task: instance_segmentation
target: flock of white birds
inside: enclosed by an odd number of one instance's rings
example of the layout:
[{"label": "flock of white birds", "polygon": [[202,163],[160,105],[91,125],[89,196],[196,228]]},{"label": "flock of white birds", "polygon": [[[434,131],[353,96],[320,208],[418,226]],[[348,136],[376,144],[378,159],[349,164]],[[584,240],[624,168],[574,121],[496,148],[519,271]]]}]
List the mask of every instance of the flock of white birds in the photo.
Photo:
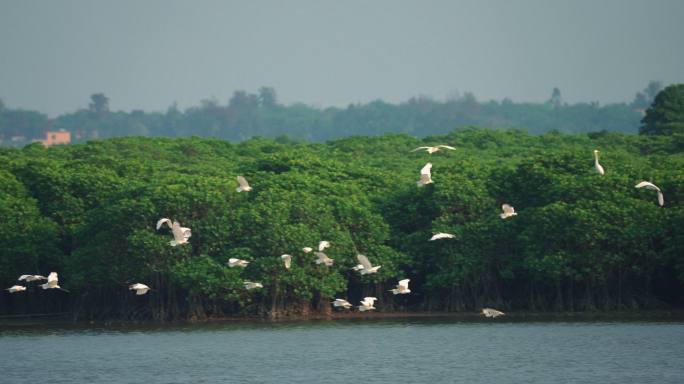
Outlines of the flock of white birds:
[{"label": "flock of white birds", "polygon": [[[192,233],[190,228],[184,227],[177,221],[166,218],[160,218],[155,226],[158,231],[166,223],[171,230],[174,238],[168,243],[174,247],[180,245],[187,244]],[[43,289],[56,289],[69,292],[58,285],[58,276],[57,272],[51,272],[47,277],[40,275],[21,275],[17,280],[28,282],[47,280],[45,284],[38,284]],[[323,240],[318,243],[317,251],[307,246],[301,249],[306,254],[313,252],[316,257],[314,263],[332,266],[335,261],[322,252],[331,246],[330,242]],[[358,264],[351,269],[362,275],[377,273],[381,266],[372,264],[365,255],[357,254]],[[432,164],[428,162],[420,171],[420,179],[416,182],[419,187],[434,183],[431,177]],[[664,196],[660,188],[648,181],[642,181],[635,185],[635,188],[644,188],[657,191],[657,199],[660,206],[664,206]],[[410,294],[409,283],[410,279],[403,279],[397,282],[396,288],[388,290],[395,295]],[[375,309],[376,297],[365,297],[357,307],[360,312],[369,311]],[[425,150],[429,155],[442,149],[457,150],[453,146],[438,145],[436,146],[423,146],[416,148],[410,152]],[[129,290],[134,291],[136,295],[144,295],[152,289],[147,285],[140,283],[136,283],[129,286]],[[236,192],[250,192],[252,188],[243,176],[237,176],[238,185]],[[503,203],[502,207],[501,220],[517,215],[513,206]],[[337,298],[331,302],[334,308],[349,309],[354,306],[345,299]],[[231,257],[228,261],[228,267],[239,267],[244,268],[248,266],[249,261]],[[505,313],[491,308],[483,308],[481,312],[485,317],[497,318]],[[594,165],[597,172],[602,176],[606,173],[599,161],[599,150],[594,150]],[[428,241],[455,238],[453,234],[439,232],[433,235]],[[243,284],[245,289],[250,290],[264,287],[261,283],[244,280]],[[282,254],[281,258],[287,270],[291,269],[292,255]],[[10,293],[26,291],[27,285],[15,285],[6,289]]]}]

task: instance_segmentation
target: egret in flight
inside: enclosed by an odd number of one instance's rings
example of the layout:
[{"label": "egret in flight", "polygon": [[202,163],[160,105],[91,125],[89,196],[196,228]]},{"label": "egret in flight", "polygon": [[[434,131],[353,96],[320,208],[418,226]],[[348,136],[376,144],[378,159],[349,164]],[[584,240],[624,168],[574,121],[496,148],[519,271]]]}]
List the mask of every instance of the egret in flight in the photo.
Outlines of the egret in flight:
[{"label": "egret in flight", "polygon": [[501,219],[505,219],[509,217],[517,215],[513,207],[507,204],[503,204],[502,207],[502,211],[504,212],[500,214]]},{"label": "egret in flight", "polygon": [[348,309],[352,307],[352,304],[347,301],[348,300],[342,299],[335,299],[332,303],[334,307],[341,307],[345,309]]},{"label": "egret in flight", "polygon": [[61,288],[58,284],[58,275],[56,272],[52,272],[48,275],[47,279],[47,283],[40,285],[39,286],[43,289],[58,289],[67,292],[69,292],[65,289]]},{"label": "egret in flight", "polygon": [[148,286],[144,284],[140,283],[136,283],[129,286],[129,290],[134,290],[136,291],[136,295],[143,295],[147,293],[151,288]]},{"label": "egret in flight", "polygon": [[315,261],[317,265],[318,264],[324,264],[328,266],[332,266],[334,261],[334,260],[328,257],[325,253],[321,252],[314,252],[314,255],[318,257],[319,258]]},{"label": "egret in flight", "polygon": [[263,286],[261,283],[248,281],[244,281],[244,285],[245,289],[249,290],[259,288],[263,288]]},{"label": "egret in flight", "polygon": [[381,266],[373,266],[365,255],[357,254],[357,258],[360,264],[353,268],[362,275],[374,273],[377,273]]},{"label": "egret in flight", "polygon": [[40,280],[47,280],[47,277],[40,275],[21,275],[18,279],[18,281],[22,281],[25,280],[26,282],[30,282]]},{"label": "egret in flight", "polygon": [[439,145],[435,146],[425,146],[417,147],[410,152],[414,152],[420,150],[426,150],[428,154],[433,154],[431,153],[437,152],[442,148],[448,149],[451,150],[456,150],[456,148],[450,146],[444,145]]},{"label": "egret in flight", "polygon": [[658,187],[652,183],[645,181],[643,181],[634,186],[636,187],[634,188],[644,188],[657,191],[657,197],[659,205],[662,206],[664,205],[664,196],[662,192],[659,187]]},{"label": "egret in flight", "polygon": [[421,169],[420,174],[420,178],[417,182],[418,187],[433,183],[433,181],[431,178],[431,170],[432,164],[428,163]]},{"label": "egret in flight", "polygon": [[324,241],[320,241],[318,247],[318,251],[322,252],[325,249],[330,247],[330,242],[328,241],[322,240]]},{"label": "egret in flight", "polygon": [[230,258],[228,262],[229,267],[246,267],[250,262],[246,260],[234,258]]},{"label": "egret in flight", "polygon": [[360,301],[361,305],[357,308],[362,312],[371,310],[376,309],[373,305],[374,305],[374,302],[378,299],[375,297],[365,297],[363,301]]},{"label": "egret in flight", "polygon": [[410,279],[404,279],[399,281],[395,289],[390,290],[394,295],[401,294],[407,294],[411,292],[411,291],[408,287],[408,286]]},{"label": "egret in flight", "polygon": [[237,181],[240,187],[236,188],[237,193],[238,192],[246,191],[247,192],[252,190],[252,188],[248,183],[246,179],[242,176],[237,176]]},{"label": "egret in flight", "polygon": [[158,231],[165,222],[171,229],[174,239],[169,242],[170,246],[175,246],[184,244],[188,243],[188,240],[191,236],[191,228],[181,227],[179,221],[173,221],[173,224],[170,219],[166,218],[161,218],[157,223],[156,228]]},{"label": "egret in flight", "polygon": [[448,238],[454,238],[455,236],[455,235],[447,233],[437,233],[430,238],[429,241],[431,241]]},{"label": "egret in flight", "polygon": [[19,285],[15,285],[11,287],[6,289],[4,289],[9,291],[9,293],[13,293],[25,291],[27,288],[24,286]]}]

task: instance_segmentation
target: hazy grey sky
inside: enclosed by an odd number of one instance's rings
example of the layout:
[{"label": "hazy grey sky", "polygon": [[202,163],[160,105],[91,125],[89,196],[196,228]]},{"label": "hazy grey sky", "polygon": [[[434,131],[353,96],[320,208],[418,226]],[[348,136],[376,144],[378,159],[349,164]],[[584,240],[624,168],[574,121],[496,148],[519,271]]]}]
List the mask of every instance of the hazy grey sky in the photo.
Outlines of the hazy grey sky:
[{"label": "hazy grey sky", "polygon": [[684,1],[577,0],[481,1],[319,1],[184,1],[0,0],[0,96],[8,106],[40,110],[52,116],[87,106],[91,93],[104,92],[110,99],[111,109],[165,110],[175,100],[182,109],[212,97],[225,104],[235,90],[255,91],[262,85],[275,87],[281,103],[302,102],[321,107],[382,99],[395,103],[420,94],[442,99],[454,91],[471,91],[481,100],[510,98],[516,101],[546,101],[555,85],[559,87],[566,101],[628,101],[652,79],[667,83],[684,82]]}]

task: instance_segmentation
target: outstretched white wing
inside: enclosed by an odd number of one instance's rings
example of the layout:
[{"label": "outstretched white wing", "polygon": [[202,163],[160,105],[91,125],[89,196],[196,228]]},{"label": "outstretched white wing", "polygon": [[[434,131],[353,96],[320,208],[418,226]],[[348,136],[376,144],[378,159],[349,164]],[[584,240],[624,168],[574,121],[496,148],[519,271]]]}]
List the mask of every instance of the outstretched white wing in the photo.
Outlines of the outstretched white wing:
[{"label": "outstretched white wing", "polygon": [[440,239],[449,238],[454,238],[455,236],[455,235],[447,233],[438,233],[434,235],[428,240],[432,241]]},{"label": "outstretched white wing", "polygon": [[357,258],[359,262],[363,267],[364,269],[368,270],[372,269],[372,265],[369,260],[366,256],[361,254],[357,254]]},{"label": "outstretched white wing", "polygon": [[408,287],[410,279],[403,279],[398,282],[398,287],[403,287],[404,289],[408,289]]},{"label": "outstretched white wing", "polygon": [[444,148],[452,150],[456,150],[456,148],[451,146],[445,145],[439,145],[436,147],[443,148]]},{"label": "outstretched white wing", "polygon": [[171,227],[172,229],[172,223],[170,219],[166,218],[162,218],[157,222],[156,227],[156,229],[159,230],[161,226],[165,223],[167,223],[170,229]]},{"label": "outstretched white wing", "polygon": [[643,181],[634,186],[636,187],[634,188],[645,188],[651,190],[660,191],[660,188],[653,184],[653,183],[645,181]]},{"label": "outstretched white wing", "polygon": [[237,181],[239,185],[239,186],[236,190],[237,192],[246,191],[251,191],[252,188],[251,188],[246,179],[242,176],[237,176]]},{"label": "outstretched white wing", "polygon": [[414,152],[420,150],[427,150],[432,147],[424,146],[420,146],[422,147],[418,147],[412,150],[411,152]]}]

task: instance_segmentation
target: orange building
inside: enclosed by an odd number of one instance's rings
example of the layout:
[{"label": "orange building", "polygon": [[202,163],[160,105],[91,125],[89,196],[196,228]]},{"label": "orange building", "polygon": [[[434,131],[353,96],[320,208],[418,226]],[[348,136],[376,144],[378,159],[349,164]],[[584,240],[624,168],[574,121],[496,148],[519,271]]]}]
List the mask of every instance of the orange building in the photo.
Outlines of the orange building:
[{"label": "orange building", "polygon": [[47,147],[52,145],[61,144],[69,144],[71,141],[71,137],[70,132],[63,130],[58,131],[46,131],[46,139],[41,141],[42,144]]}]

